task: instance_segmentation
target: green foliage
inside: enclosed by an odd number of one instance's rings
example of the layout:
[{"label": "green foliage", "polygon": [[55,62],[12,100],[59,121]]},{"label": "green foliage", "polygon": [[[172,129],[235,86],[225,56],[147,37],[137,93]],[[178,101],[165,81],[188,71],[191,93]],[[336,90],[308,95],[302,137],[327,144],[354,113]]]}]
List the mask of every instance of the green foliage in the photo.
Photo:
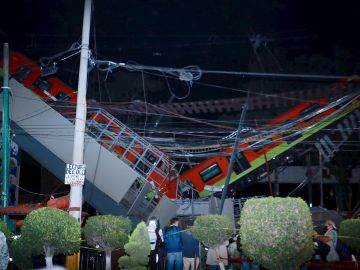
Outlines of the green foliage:
[{"label": "green foliage", "polygon": [[343,220],[340,224],[339,234],[339,238],[347,245],[358,252],[360,252],[360,218],[353,218],[355,219],[351,219]]},{"label": "green foliage", "polygon": [[15,240],[10,244],[9,249],[10,256],[13,258],[14,262],[19,269],[31,269],[32,267],[31,247],[31,243],[24,241],[23,238],[19,238],[21,239]]},{"label": "green foliage", "polygon": [[312,229],[312,221],[310,211],[305,202],[299,198],[271,198],[250,199],[246,202],[242,211],[240,221],[240,237],[243,252],[251,259],[255,262],[269,269],[295,269],[312,257],[313,252]]},{"label": "green foliage", "polygon": [[210,247],[214,247],[220,245],[225,241],[229,239],[232,235],[234,230],[232,222],[228,216],[216,215],[204,215],[200,216],[196,219],[192,228],[192,232],[194,237],[195,238],[202,242],[206,245]]},{"label": "green foliage", "polygon": [[137,258],[126,256],[122,256],[124,257],[120,257],[118,261],[120,269],[139,270],[145,270],[147,269],[146,266],[139,265],[137,260],[135,259]]},{"label": "green foliage", "polygon": [[110,252],[114,249],[119,247],[123,247],[128,240],[129,235],[131,230],[131,222],[128,218],[119,216],[105,215],[97,215],[89,218],[86,223],[85,227],[83,228],[84,238],[89,245],[94,247],[99,246],[100,250],[104,250],[106,252]]},{"label": "green foliage", "polygon": [[11,232],[4,221],[0,220],[0,232],[1,230],[4,234],[8,242],[9,241],[11,240],[12,233]]},{"label": "green foliage", "polygon": [[148,257],[151,250],[149,242],[150,242],[149,235],[146,224],[142,222],[137,225],[137,226],[131,235],[128,243],[124,246],[126,253],[130,256],[122,256],[118,261],[120,269],[130,269],[134,270],[141,269],[145,269],[148,262]]},{"label": "green foliage", "polygon": [[49,255],[60,254],[71,254],[78,251],[80,249],[81,237],[81,233],[80,226],[75,219],[65,212],[59,209],[48,207],[43,207],[30,213],[24,220],[23,226],[21,228],[22,235],[21,240],[25,243],[29,243],[28,247],[34,255],[39,255],[44,252],[45,248],[52,248],[54,253]]}]

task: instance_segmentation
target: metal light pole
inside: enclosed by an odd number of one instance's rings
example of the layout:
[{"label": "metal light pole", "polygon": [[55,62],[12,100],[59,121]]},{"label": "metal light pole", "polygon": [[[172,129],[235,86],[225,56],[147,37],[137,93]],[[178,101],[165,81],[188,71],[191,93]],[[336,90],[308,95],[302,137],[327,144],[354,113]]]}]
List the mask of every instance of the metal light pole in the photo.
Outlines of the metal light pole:
[{"label": "metal light pole", "polygon": [[[8,207],[9,195],[9,165],[10,143],[9,118],[9,73],[9,47],[8,43],[4,43],[3,51],[4,57],[3,55],[4,60],[3,69],[3,88],[2,86],[3,94],[3,101],[2,134],[2,207]],[[8,224],[9,220],[8,215],[3,215],[3,221]]]},{"label": "metal light pole", "polygon": [[324,207],[324,196],[323,183],[322,166],[322,156],[320,150],[319,153],[319,169],[320,185],[320,206],[323,207]]},{"label": "metal light pole", "polygon": [[238,127],[234,144],[232,154],[230,160],[228,169],[224,186],[222,193],[220,206],[219,210],[219,214],[221,215],[223,210],[224,205],[227,194],[227,192],[230,181],[231,174],[235,160],[238,151],[237,147],[240,139],[240,134],[243,124],[246,114],[248,105],[249,95],[248,95],[245,103],[242,110]]},{"label": "metal light pole", "polygon": [[[75,128],[73,152],[73,164],[68,164],[68,169],[79,165],[83,167],[84,157],[84,139],[86,120],[86,102],[87,80],[87,75],[89,52],[89,41],[91,18],[91,0],[85,0],[83,23],[82,38],[80,62],[78,86],[77,102],[76,113]],[[73,181],[70,181],[70,199],[69,214],[73,216],[78,222],[81,222],[81,215],[83,182],[77,178]],[[84,176],[86,171],[83,170],[80,174]]]}]

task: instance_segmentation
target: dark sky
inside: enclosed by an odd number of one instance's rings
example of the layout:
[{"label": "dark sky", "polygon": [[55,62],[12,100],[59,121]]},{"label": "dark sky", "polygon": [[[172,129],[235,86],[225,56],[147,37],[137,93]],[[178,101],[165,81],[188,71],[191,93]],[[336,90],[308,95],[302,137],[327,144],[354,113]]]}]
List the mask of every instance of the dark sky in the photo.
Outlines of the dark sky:
[{"label": "dark sky", "polygon": [[[160,66],[181,67],[188,65],[197,65],[204,69],[249,71],[249,64],[257,61],[249,37],[259,33],[264,41],[258,51],[264,61],[274,62],[271,66],[282,65],[282,72],[291,72],[297,69],[290,66],[295,58],[301,55],[309,56],[317,54],[327,58],[334,64],[338,57],[346,68],[326,70],[314,69],[304,73],[341,73],[352,75],[360,70],[358,63],[360,58],[358,50],[360,43],[357,28],[360,11],[360,0],[339,1],[281,0],[228,0],[224,1],[204,0],[191,1],[143,0],[120,1],[116,0],[94,0],[91,42],[91,46],[97,58],[119,61],[135,61],[143,64]],[[83,1],[65,0],[61,1],[31,0],[6,1],[0,20],[1,41],[10,42],[10,48],[18,50],[36,60],[41,56],[48,56],[68,49],[73,42],[80,42],[83,12]],[[244,82],[238,82],[235,78],[203,78],[211,82],[222,80],[224,84],[240,86]],[[68,74],[63,80],[74,81],[75,74]],[[77,71],[74,65],[66,66],[64,62],[64,69]],[[270,67],[264,70],[270,72],[279,71]]]},{"label": "dark sky", "polygon": [[[279,41],[284,38],[311,37],[318,43],[328,47],[332,44],[340,44],[355,48],[358,41],[356,34],[357,21],[360,10],[359,1],[349,0],[341,4],[337,1],[281,0],[252,0],[240,1],[236,0],[220,1],[199,0],[195,1],[171,1],[161,0],[153,1],[139,0],[125,1],[103,0],[94,0],[94,14],[93,27],[95,28],[99,51],[105,54],[118,52],[122,50],[129,52],[130,56],[137,56],[137,49],[140,49],[139,56],[149,51],[158,52],[166,51],[171,54],[184,53],[181,49],[186,46],[191,46],[191,51],[198,52],[204,47],[217,44],[230,45],[240,51],[248,46],[248,35],[254,32]],[[13,37],[26,39],[34,35],[48,39],[48,44],[43,44],[40,39],[38,44],[29,44],[28,40],[24,40],[23,47],[37,46],[43,50],[56,46],[54,43],[66,47],[68,41],[76,41],[81,35],[83,8],[83,1],[62,1],[20,0],[18,1],[6,1],[7,10],[1,15],[1,25],[2,35],[6,35],[11,42]]]}]

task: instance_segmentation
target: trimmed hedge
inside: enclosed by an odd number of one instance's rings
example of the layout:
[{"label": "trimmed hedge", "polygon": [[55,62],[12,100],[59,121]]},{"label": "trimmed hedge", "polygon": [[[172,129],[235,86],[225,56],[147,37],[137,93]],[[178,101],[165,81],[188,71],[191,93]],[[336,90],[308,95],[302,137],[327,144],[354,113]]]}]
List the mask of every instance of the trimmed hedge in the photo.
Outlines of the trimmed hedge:
[{"label": "trimmed hedge", "polygon": [[151,250],[150,245],[150,240],[148,230],[145,222],[140,222],[135,229],[131,235],[128,243],[124,246],[126,253],[130,256],[124,256],[119,258],[118,262],[121,269],[142,270],[146,270],[146,266],[149,260],[148,256],[149,256]]},{"label": "trimmed hedge", "polygon": [[278,198],[268,197],[270,198],[251,199],[247,200],[242,211],[240,221],[240,239],[243,251],[250,259],[268,269],[295,269],[311,258],[314,250],[312,235],[312,222],[310,210],[305,202],[299,198]]},{"label": "trimmed hedge", "polygon": [[192,228],[192,232],[194,237],[205,244],[206,246],[213,247],[220,245],[225,241],[231,238],[234,231],[233,223],[228,216],[214,215],[204,215],[196,218],[196,219]]},{"label": "trimmed hedge", "polygon": [[339,236],[339,237],[346,245],[360,253],[360,218],[353,218],[355,219],[350,219],[344,220],[340,223]]},{"label": "trimmed hedge", "polygon": [[21,242],[26,243],[27,248],[29,248],[33,255],[38,255],[43,254],[45,248],[47,247],[53,249],[54,253],[49,255],[51,256],[55,254],[71,254],[80,250],[81,232],[80,227],[76,220],[67,213],[59,209],[48,207],[43,207],[31,212],[24,220],[23,226],[21,228]]},{"label": "trimmed hedge", "polygon": [[84,238],[87,243],[91,246],[96,247],[98,246],[101,251],[110,252],[116,248],[123,247],[128,240],[129,235],[131,230],[131,222],[128,218],[120,216],[106,215],[100,215],[96,216],[93,216],[88,219],[83,229]]}]

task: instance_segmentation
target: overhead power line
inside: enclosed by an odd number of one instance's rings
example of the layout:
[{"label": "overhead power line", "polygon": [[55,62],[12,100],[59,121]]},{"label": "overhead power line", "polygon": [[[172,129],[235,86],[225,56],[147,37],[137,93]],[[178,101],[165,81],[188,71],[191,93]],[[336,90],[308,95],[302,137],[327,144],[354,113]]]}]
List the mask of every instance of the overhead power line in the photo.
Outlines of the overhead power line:
[{"label": "overhead power line", "polygon": [[178,68],[162,67],[143,65],[131,63],[119,63],[111,61],[103,60],[91,60],[100,70],[108,72],[118,68],[125,68],[130,71],[156,71],[169,74],[179,79],[184,81],[191,82],[195,80],[199,80],[203,74],[230,75],[240,76],[245,77],[253,77],[275,79],[291,79],[314,80],[335,80],[346,79],[350,77],[345,75],[330,75],[308,74],[282,73],[256,72],[231,71],[215,70],[203,70],[196,66],[190,66],[182,68]]}]

